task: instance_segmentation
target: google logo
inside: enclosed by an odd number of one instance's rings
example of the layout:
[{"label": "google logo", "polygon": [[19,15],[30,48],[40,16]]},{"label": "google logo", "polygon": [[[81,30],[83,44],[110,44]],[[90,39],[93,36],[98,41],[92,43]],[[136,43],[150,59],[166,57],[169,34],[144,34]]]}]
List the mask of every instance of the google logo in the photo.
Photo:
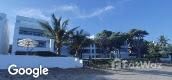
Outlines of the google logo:
[{"label": "google logo", "polygon": [[33,75],[34,78],[37,78],[41,75],[48,75],[48,68],[43,68],[40,64],[39,68],[17,68],[17,65],[13,64],[9,66],[8,69],[9,74],[14,75],[18,75],[16,74],[23,75]]}]

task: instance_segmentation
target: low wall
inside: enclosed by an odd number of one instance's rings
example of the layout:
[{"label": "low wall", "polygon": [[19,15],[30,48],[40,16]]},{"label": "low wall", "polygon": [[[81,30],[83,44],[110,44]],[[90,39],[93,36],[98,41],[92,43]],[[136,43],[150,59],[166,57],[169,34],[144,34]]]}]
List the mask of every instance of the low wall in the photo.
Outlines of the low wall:
[{"label": "low wall", "polygon": [[8,69],[9,65],[14,64],[15,64],[19,67],[25,67],[23,68],[32,67],[30,68],[39,67],[41,64],[43,67],[50,68],[64,68],[62,69],[69,68],[79,68],[83,66],[82,62],[83,61],[73,57],[47,57],[31,56],[20,56],[12,55],[14,56],[10,55],[11,56],[7,55],[0,55],[0,69]]}]

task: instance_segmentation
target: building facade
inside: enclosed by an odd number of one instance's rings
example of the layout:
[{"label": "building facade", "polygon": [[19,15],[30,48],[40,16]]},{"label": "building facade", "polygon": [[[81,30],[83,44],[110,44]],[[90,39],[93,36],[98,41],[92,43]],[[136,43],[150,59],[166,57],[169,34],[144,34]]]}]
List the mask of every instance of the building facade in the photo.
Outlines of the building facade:
[{"label": "building facade", "polygon": [[97,48],[96,44],[91,44],[88,46],[83,48],[82,51],[82,59],[111,59],[112,58],[111,54],[104,54],[102,50],[98,47]]},{"label": "building facade", "polygon": [[172,64],[172,53],[165,53],[167,54],[162,54],[160,58],[160,61],[165,62],[171,62]]},{"label": "building facade", "polygon": [[9,42],[9,34],[8,36],[9,32],[8,30],[7,21],[6,14],[0,13],[0,54],[8,54]]},{"label": "building facade", "polygon": [[[44,35],[44,30],[41,26],[39,22],[39,21],[43,21],[44,20],[40,20],[26,17],[21,16],[17,16],[16,19],[16,21],[14,31],[13,43],[12,48],[12,54],[16,55],[18,51],[19,52],[27,52],[29,50],[33,52],[41,51],[45,51],[54,52],[54,42],[53,40],[49,38]],[[28,38],[37,42],[37,45],[36,46],[29,49],[26,49],[26,48],[19,45],[19,41],[25,39],[27,39]]]},{"label": "building facade", "polygon": [[125,41],[124,45],[122,45],[120,50],[118,49],[114,51],[112,51],[109,53],[104,53],[102,49],[100,48],[98,48],[100,47],[95,45],[97,44],[92,44],[89,46],[83,48],[82,51],[82,57],[81,55],[82,59],[115,59],[113,58],[127,59],[129,58],[129,51],[127,43]]}]

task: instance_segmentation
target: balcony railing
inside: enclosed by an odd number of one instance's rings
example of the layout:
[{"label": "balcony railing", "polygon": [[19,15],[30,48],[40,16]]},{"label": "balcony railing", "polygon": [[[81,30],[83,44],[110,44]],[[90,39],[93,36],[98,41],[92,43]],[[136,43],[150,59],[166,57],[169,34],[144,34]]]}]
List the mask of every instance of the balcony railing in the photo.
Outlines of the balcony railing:
[{"label": "balcony railing", "polygon": [[111,54],[95,54],[85,53],[83,54],[82,55],[82,59],[112,59],[112,58]]}]

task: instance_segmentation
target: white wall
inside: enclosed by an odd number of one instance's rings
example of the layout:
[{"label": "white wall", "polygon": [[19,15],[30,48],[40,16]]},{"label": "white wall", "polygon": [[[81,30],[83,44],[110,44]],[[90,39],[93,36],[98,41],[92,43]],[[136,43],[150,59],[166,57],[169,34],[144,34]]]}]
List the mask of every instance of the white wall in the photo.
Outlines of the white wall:
[{"label": "white wall", "polygon": [[9,34],[7,23],[6,14],[4,14],[0,13],[0,54],[7,54],[8,53],[9,41],[9,37],[8,32]]},{"label": "white wall", "polygon": [[165,62],[170,62],[172,57],[171,55],[168,55],[168,57],[164,58],[163,57],[159,59],[162,61]]},{"label": "white wall", "polygon": [[46,47],[41,47],[41,48],[39,47],[33,48],[32,51],[49,51],[54,52],[54,41],[49,39],[48,37],[37,36],[29,35],[23,35],[19,34],[19,31],[20,27],[29,28],[35,29],[44,30],[38,22],[38,21],[42,21],[45,22],[42,20],[40,20],[32,18],[25,17],[21,16],[17,16],[16,19],[16,21],[14,31],[13,41],[12,50],[12,54],[15,54],[16,51],[27,51],[26,48],[21,47],[20,48],[17,44],[18,39],[22,39],[29,38],[33,40],[41,40],[46,41]]},{"label": "white wall", "polygon": [[23,68],[32,67],[30,68],[38,67],[38,69],[41,64],[43,67],[50,68],[57,68],[55,67],[62,68],[78,68],[83,67],[82,60],[76,59],[78,58],[70,57],[47,57],[31,56],[22,56],[12,55],[14,56],[10,55],[0,55],[0,69],[8,69],[9,65],[14,64],[15,64],[20,67],[25,67]]}]

